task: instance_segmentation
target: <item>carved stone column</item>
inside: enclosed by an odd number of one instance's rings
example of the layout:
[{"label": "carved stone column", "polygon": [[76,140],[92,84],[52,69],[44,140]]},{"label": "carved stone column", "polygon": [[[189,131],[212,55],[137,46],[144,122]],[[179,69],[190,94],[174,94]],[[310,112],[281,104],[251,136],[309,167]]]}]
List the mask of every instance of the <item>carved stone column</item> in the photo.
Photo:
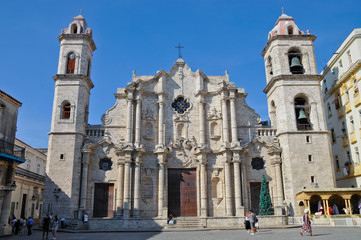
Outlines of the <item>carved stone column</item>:
[{"label": "carved stone column", "polygon": [[240,159],[239,154],[235,153],[234,153],[233,157],[234,169],[234,178],[235,196],[236,215],[237,216],[243,216],[243,211],[242,213],[243,207],[242,209],[241,189],[241,185],[240,166]]},{"label": "carved stone column", "polygon": [[246,160],[245,156],[242,156],[241,163],[241,169],[242,187],[242,193],[243,205],[246,209],[246,211],[248,211],[250,207],[248,201],[247,184],[247,172],[246,168],[247,164],[246,165]]},{"label": "carved stone column", "polygon": [[81,162],[82,164],[82,169],[81,188],[81,198],[80,207],[78,212],[82,217],[84,211],[86,210],[87,198],[87,192],[88,174],[88,167],[90,158],[91,150],[86,150],[82,152],[84,153],[83,154]]},{"label": "carved stone column", "polygon": [[232,89],[230,92],[230,105],[231,123],[232,143],[232,147],[239,146],[238,138],[237,133],[237,127],[236,116],[235,99],[235,89]]},{"label": "carved stone column", "polygon": [[123,213],[123,217],[125,218],[129,218],[130,214],[130,209],[131,197],[130,193],[131,187],[131,178],[130,180],[131,174],[131,153],[126,153],[125,160],[124,179],[124,198]]},{"label": "carved stone column", "polygon": [[204,105],[205,103],[204,98],[201,94],[200,96],[199,105],[199,124],[200,144],[201,146],[205,145],[205,112]]},{"label": "carved stone column", "polygon": [[228,147],[229,141],[229,130],[228,117],[227,100],[228,98],[225,92],[222,92],[222,115],[223,123],[223,141],[225,146]]},{"label": "carved stone column", "polygon": [[127,114],[126,131],[126,139],[125,139],[127,144],[131,144],[132,142],[132,128],[133,104],[133,90],[131,89],[127,89],[128,96],[127,103]]},{"label": "carved stone column", "polygon": [[207,187],[207,164],[205,155],[201,155],[200,158],[200,179],[201,197],[201,217],[206,217],[208,214],[208,206]]},{"label": "carved stone column", "polygon": [[122,215],[123,206],[122,208],[123,200],[123,195],[124,177],[124,161],[123,159],[119,157],[117,161],[118,173],[118,179],[116,204],[117,209],[116,216],[119,217]]},{"label": "carved stone column", "polygon": [[141,105],[142,103],[141,96],[138,96],[137,100],[136,111],[136,117],[135,134],[135,145],[138,149],[140,146],[141,142],[140,138],[141,140]]},{"label": "carved stone column", "polygon": [[138,153],[138,155],[136,159],[135,168],[134,187],[134,208],[133,215],[134,217],[138,217],[139,216],[140,204],[140,168],[142,161],[141,157],[141,153]]},{"label": "carved stone column", "polygon": [[165,177],[165,164],[166,164],[165,160],[166,155],[164,154],[158,154],[159,171],[158,172],[158,217],[160,218],[167,217],[163,215],[164,204],[164,195]]},{"label": "carved stone column", "polygon": [[165,102],[164,95],[162,94],[158,94],[158,96],[159,102],[158,100],[159,107],[159,111],[158,115],[159,119],[158,124],[158,146],[163,146],[164,144],[163,137],[164,139],[164,131],[163,127],[164,121],[164,106]]},{"label": "carved stone column", "polygon": [[228,153],[224,153],[225,159],[225,179],[226,197],[226,215],[228,216],[232,216],[232,198],[231,185],[230,166],[230,157]]},{"label": "carved stone column", "polygon": [[274,202],[275,202],[275,207],[282,207],[283,205],[284,196],[283,193],[283,186],[281,170],[281,156],[280,158],[281,149],[279,149],[273,148],[269,150],[269,156],[270,154],[272,164],[274,167],[275,172],[274,172],[276,184],[276,194],[275,198],[276,198]]}]

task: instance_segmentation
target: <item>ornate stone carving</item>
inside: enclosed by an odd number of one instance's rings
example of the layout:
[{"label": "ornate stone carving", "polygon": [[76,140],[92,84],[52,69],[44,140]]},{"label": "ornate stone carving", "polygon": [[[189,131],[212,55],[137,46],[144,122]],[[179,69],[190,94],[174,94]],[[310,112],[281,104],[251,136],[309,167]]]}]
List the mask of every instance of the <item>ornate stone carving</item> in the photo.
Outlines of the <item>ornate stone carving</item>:
[{"label": "ornate stone carving", "polygon": [[112,118],[107,114],[103,114],[101,118],[102,123],[105,125],[107,125],[111,123],[112,122]]},{"label": "ornate stone carving", "polygon": [[198,163],[197,157],[195,154],[197,151],[197,143],[194,137],[193,136],[191,140],[182,138],[176,139],[178,140],[173,143],[173,141],[168,147],[171,153],[169,156],[168,161],[168,166],[173,167],[196,167]]},{"label": "ornate stone carving", "polygon": [[222,115],[221,111],[218,111],[215,106],[214,108],[213,106],[212,110],[209,111],[207,115],[207,119],[210,120],[217,120],[222,119]]}]

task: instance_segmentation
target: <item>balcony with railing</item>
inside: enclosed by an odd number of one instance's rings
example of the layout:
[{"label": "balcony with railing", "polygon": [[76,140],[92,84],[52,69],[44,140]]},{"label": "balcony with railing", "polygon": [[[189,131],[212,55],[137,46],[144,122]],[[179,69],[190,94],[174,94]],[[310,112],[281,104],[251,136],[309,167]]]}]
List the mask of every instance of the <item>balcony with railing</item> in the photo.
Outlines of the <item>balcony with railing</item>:
[{"label": "balcony with railing", "polygon": [[12,143],[6,141],[2,139],[0,139],[0,160],[6,160],[4,161],[14,162],[18,164],[25,162],[25,148],[23,148]]}]

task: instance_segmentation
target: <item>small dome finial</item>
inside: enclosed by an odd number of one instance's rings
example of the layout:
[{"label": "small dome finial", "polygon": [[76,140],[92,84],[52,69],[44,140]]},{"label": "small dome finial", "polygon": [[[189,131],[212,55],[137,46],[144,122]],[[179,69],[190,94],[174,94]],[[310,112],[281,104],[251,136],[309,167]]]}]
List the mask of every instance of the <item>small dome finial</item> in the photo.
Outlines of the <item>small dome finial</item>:
[{"label": "small dome finial", "polygon": [[136,70],[133,70],[132,72],[133,76],[135,76]]}]

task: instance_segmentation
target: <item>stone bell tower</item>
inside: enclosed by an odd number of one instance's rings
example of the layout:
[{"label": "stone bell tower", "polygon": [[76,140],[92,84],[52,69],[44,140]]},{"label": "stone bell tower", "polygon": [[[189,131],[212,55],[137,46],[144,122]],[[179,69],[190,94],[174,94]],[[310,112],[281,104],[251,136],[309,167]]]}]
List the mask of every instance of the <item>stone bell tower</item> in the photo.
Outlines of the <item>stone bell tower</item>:
[{"label": "stone bell tower", "polygon": [[92,30],[87,27],[87,23],[82,15],[74,17],[68,28],[64,29],[61,33],[58,38],[60,42],[60,51],[58,69],[58,73],[52,78],[55,82],[55,88],[52,117],[51,128],[49,135],[48,155],[46,171],[47,177],[44,198],[44,214],[51,212],[56,213],[67,218],[73,218],[79,207],[79,199],[81,168],[82,164],[88,164],[81,162],[82,156],[82,148],[85,136],[87,123],[90,91],[94,86],[90,78],[92,53],[96,48],[92,36]]},{"label": "stone bell tower", "polygon": [[264,91],[267,95],[269,114],[272,127],[277,128],[277,137],[282,148],[281,161],[285,201],[289,207],[291,215],[300,214],[292,210],[299,204],[296,199],[296,194],[304,189],[317,188],[327,188],[335,186],[335,181],[329,135],[326,124],[320,83],[322,76],[318,74],[316,64],[313,41],[317,38],[308,31],[306,34],[298,28],[292,17],[282,14],[278,19],[273,29],[269,32],[268,41],[262,52],[265,61],[267,85]]}]

